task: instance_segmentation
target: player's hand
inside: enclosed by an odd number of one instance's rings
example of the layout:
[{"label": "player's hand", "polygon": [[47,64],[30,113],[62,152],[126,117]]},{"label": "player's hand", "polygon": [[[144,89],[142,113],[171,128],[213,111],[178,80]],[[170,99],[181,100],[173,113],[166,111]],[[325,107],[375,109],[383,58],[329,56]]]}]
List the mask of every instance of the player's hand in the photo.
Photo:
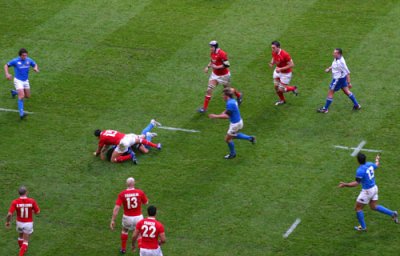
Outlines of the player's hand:
[{"label": "player's hand", "polygon": [[97,151],[92,154],[95,156],[97,156],[101,153],[98,153]]},{"label": "player's hand", "polygon": [[136,251],[136,247],[134,243],[132,245],[132,252],[134,253]]},{"label": "player's hand", "polygon": [[270,68],[273,68],[274,64],[270,62],[269,64],[268,64]]},{"label": "player's hand", "polygon": [[281,71],[281,68],[277,68],[274,70],[278,73],[282,72]]},{"label": "player's hand", "polygon": [[115,221],[112,220],[110,224],[110,229],[113,230],[114,230],[115,226]]},{"label": "player's hand", "polygon": [[11,225],[10,226],[10,222],[6,222],[5,225],[7,229],[9,229]]},{"label": "player's hand", "polygon": [[6,74],[6,79],[8,80],[12,80],[12,75],[10,74]]},{"label": "player's hand", "polygon": [[39,68],[38,67],[34,67],[36,68],[33,68],[34,71],[38,73],[39,72]]},{"label": "player's hand", "polygon": [[209,67],[208,66],[204,68],[204,73],[208,73],[209,69]]},{"label": "player's hand", "polygon": [[331,69],[330,68],[326,68],[325,71],[327,73],[329,73]]},{"label": "player's hand", "polygon": [[345,187],[346,182],[345,184],[345,182],[340,182],[338,187],[341,188]]},{"label": "player's hand", "polygon": [[376,161],[380,161],[381,158],[380,153],[378,154],[377,155],[375,159]]}]

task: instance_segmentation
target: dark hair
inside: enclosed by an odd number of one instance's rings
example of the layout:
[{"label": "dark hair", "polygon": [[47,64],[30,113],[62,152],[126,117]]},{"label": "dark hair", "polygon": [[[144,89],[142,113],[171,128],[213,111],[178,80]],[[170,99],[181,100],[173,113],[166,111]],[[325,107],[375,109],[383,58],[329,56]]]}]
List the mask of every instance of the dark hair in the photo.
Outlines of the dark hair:
[{"label": "dark hair", "polygon": [[357,158],[357,159],[360,165],[361,164],[365,164],[366,162],[366,155],[365,155],[362,153],[358,153]]},{"label": "dark hair", "polygon": [[155,206],[152,205],[147,208],[148,215],[154,217],[156,215],[157,209]]},{"label": "dark hair", "polygon": [[27,54],[28,52],[25,48],[21,48],[18,53],[19,55],[20,56],[25,53]]},{"label": "dark hair", "polygon": [[234,92],[232,88],[228,87],[223,89],[223,93],[224,95],[229,97],[232,98],[233,98]]},{"label": "dark hair", "polygon": [[99,137],[101,133],[101,130],[100,129],[96,129],[94,132],[94,135],[97,137]]},{"label": "dark hair", "polygon": [[338,51],[342,56],[342,49],[340,48],[335,48],[335,51]]},{"label": "dark hair", "polygon": [[19,195],[23,196],[24,195],[27,193],[27,190],[25,186],[21,186],[18,190]]},{"label": "dark hair", "polygon": [[276,47],[280,48],[280,42],[278,41],[274,41],[270,44],[273,45],[277,46]]}]

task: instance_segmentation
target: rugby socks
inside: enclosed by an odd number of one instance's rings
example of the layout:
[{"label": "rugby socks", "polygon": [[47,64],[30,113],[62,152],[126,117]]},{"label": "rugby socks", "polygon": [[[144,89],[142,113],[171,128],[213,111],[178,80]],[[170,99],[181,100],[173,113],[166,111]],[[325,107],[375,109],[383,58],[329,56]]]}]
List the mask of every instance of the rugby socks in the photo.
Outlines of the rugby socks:
[{"label": "rugby socks", "polygon": [[354,95],[352,94],[354,93],[350,93],[348,96],[352,102],[353,102],[354,106],[358,106],[359,105]]},{"label": "rugby socks", "polygon": [[[149,125],[144,128],[141,134],[146,135],[146,133],[151,131],[154,127],[155,126],[151,123],[149,123]],[[150,140],[147,138],[151,136],[146,136],[146,140]]]},{"label": "rugby socks", "polygon": [[18,238],[18,243],[20,249],[24,240],[23,239],[23,238]]},{"label": "rugby socks", "polygon": [[158,144],[152,143],[152,142],[145,139],[140,139],[140,143],[146,146],[149,146],[155,148],[159,147],[156,145]]},{"label": "rugby socks", "polygon": [[120,235],[121,241],[121,248],[122,250],[126,250],[126,246],[128,238],[128,233],[121,232],[121,237]]},{"label": "rugby socks", "polygon": [[18,92],[15,90],[11,90],[11,94],[13,98],[17,95],[18,95]]},{"label": "rugby socks", "polygon": [[286,86],[285,89],[286,87],[286,92],[296,91],[294,90],[296,90],[296,86]]},{"label": "rugby socks", "polygon": [[116,162],[120,163],[123,162],[127,161],[131,159],[132,159],[132,158],[131,154],[126,154],[128,155],[123,155],[119,156],[116,158]]},{"label": "rugby socks", "polygon": [[285,98],[283,94],[283,92],[279,91],[277,93],[278,97],[279,95],[280,100],[285,102]]},{"label": "rugby socks", "polygon": [[234,88],[233,88],[235,96],[238,98],[242,97],[241,96],[241,93],[237,90]]},{"label": "rugby socks", "polygon": [[326,101],[324,108],[324,109],[328,109],[332,102],[333,102],[333,98],[327,98]]},{"label": "rugby socks", "polygon": [[211,96],[210,95],[206,95],[204,100],[203,109],[206,110],[208,109],[208,106],[211,99]]},{"label": "rugby socks", "polygon": [[235,142],[231,141],[229,143],[228,141],[228,146],[230,151],[230,155],[236,155],[236,153],[234,143]]},{"label": "rugby socks", "polygon": [[19,252],[19,256],[24,256],[28,248],[28,244],[27,242],[23,242]]},{"label": "rugby socks", "polygon": [[22,99],[18,99],[18,105],[19,113],[21,117],[24,115],[24,100]]},{"label": "rugby socks", "polygon": [[394,212],[393,211],[386,208],[384,206],[378,205],[376,208],[377,211],[384,214],[391,216],[393,216]]},{"label": "rugby socks", "polygon": [[366,229],[366,224],[364,218],[364,214],[362,210],[361,211],[357,211],[357,218],[359,223],[363,229]]},{"label": "rugby socks", "polygon": [[238,133],[236,137],[233,138],[237,139],[250,140],[251,140],[252,137],[242,133]]}]

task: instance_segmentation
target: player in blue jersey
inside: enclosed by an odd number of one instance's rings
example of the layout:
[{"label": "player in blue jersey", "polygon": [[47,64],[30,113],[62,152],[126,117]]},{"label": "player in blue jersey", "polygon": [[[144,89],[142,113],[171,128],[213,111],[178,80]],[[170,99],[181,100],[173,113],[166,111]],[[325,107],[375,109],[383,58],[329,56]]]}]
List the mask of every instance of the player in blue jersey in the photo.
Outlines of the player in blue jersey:
[{"label": "player in blue jersey", "polygon": [[20,118],[23,119],[26,115],[24,112],[24,98],[29,98],[31,93],[30,92],[29,75],[29,71],[31,66],[35,72],[39,72],[39,68],[35,61],[28,57],[28,53],[26,49],[22,48],[19,51],[19,57],[13,59],[7,63],[4,67],[6,79],[11,80],[13,76],[9,72],[9,67],[14,67],[14,82],[15,90],[11,91],[12,96],[18,95],[18,106]]},{"label": "player in blue jersey", "polygon": [[225,156],[225,159],[231,159],[236,157],[236,153],[234,144],[233,139],[242,139],[250,141],[254,144],[256,140],[254,136],[250,136],[242,133],[238,133],[243,127],[243,121],[240,114],[238,103],[234,98],[234,93],[233,89],[229,88],[225,88],[223,92],[223,97],[226,102],[226,110],[220,114],[210,114],[208,118],[217,119],[230,119],[230,125],[227,133],[225,139],[228,145],[230,152],[229,154]]},{"label": "player in blue jersey", "polygon": [[317,112],[322,113],[328,113],[328,109],[333,101],[333,96],[336,91],[342,90],[349,98],[353,103],[353,110],[361,110],[361,105],[357,101],[353,93],[348,89],[352,89],[350,78],[350,72],[348,68],[344,58],[342,55],[342,48],[336,48],[333,53],[334,59],[331,66],[324,71],[327,73],[332,72],[332,80],[330,84],[328,94],[325,105],[317,110]]},{"label": "player in blue jersey", "polygon": [[378,155],[375,160],[375,164],[371,162],[366,162],[366,156],[360,152],[357,156],[357,159],[360,165],[356,172],[356,177],[355,181],[349,183],[341,182],[340,181],[339,188],[348,187],[357,187],[361,182],[362,190],[357,198],[355,208],[358,221],[360,225],[353,228],[359,231],[366,231],[367,229],[366,224],[364,218],[363,207],[368,203],[371,209],[390,216],[395,223],[399,223],[397,211],[393,211],[386,208],[381,205],[378,205],[378,188],[375,182],[375,177],[374,172],[378,167],[380,163],[380,156]]}]

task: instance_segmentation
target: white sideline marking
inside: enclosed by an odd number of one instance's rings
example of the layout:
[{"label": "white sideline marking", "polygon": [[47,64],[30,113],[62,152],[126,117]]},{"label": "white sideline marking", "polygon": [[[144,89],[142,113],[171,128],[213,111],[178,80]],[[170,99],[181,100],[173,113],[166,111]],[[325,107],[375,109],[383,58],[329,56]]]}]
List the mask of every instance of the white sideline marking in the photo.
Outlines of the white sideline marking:
[{"label": "white sideline marking", "polygon": [[[333,146],[336,148],[348,150],[354,150],[357,148],[351,147],[342,146],[338,145]],[[363,149],[365,148],[361,149],[361,151],[370,152],[374,152],[378,153],[383,152],[383,150],[369,149]]]},{"label": "white sideline marking", "polygon": [[286,232],[287,233],[283,234],[283,238],[288,238],[289,235],[294,231],[296,227],[300,224],[301,220],[300,218],[297,218],[293,224],[291,226]]},{"label": "white sideline marking", "polygon": [[362,140],[364,141],[361,141],[359,145],[355,148],[351,155],[353,157],[355,157],[362,149],[365,145],[366,143],[366,141]]},{"label": "white sideline marking", "polygon": [[165,126],[161,126],[156,128],[161,129],[169,130],[178,131],[183,131],[185,132],[196,133],[201,131],[189,129],[180,128],[172,127]]},{"label": "white sideline marking", "polygon": [[[19,110],[12,109],[0,108],[0,111],[9,112],[15,112],[19,113]],[[34,114],[34,112],[24,111],[24,113],[30,114]]]}]

